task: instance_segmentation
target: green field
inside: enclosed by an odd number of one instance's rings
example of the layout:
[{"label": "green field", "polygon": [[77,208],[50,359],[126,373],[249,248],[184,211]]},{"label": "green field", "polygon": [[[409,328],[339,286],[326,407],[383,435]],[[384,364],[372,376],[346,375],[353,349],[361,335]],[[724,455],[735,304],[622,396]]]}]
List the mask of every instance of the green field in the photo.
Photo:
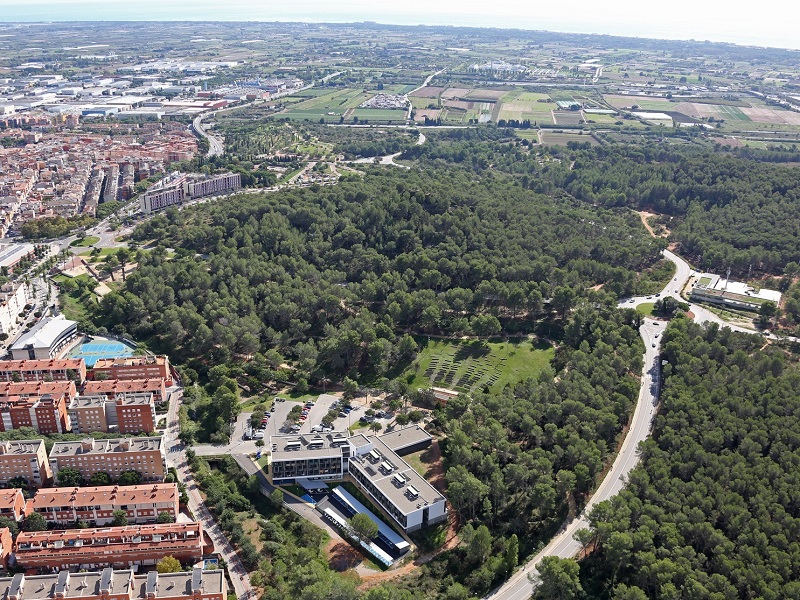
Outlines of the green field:
[{"label": "green field", "polygon": [[501,99],[501,104],[498,119],[509,120],[516,120],[520,121],[527,120],[550,124],[552,123],[552,117],[551,110],[555,105],[551,102],[539,102],[539,100],[545,100],[550,97],[546,94],[527,92],[519,90],[515,90],[507,93]]},{"label": "green field", "polygon": [[362,90],[350,89],[337,89],[315,97],[308,98],[289,107],[275,116],[279,118],[288,118],[294,120],[309,120],[318,121],[322,119],[326,122],[338,122],[349,109],[353,109],[369,98],[374,94]]},{"label": "green field", "polygon": [[654,302],[646,302],[636,305],[636,311],[641,314],[647,316],[652,316],[655,304]]},{"label": "green field", "polygon": [[100,238],[95,236],[88,236],[82,239],[77,239],[70,243],[70,247],[86,247],[91,246],[100,241]]},{"label": "green field", "polygon": [[561,145],[565,146],[568,142],[572,141],[580,143],[588,143],[592,145],[597,145],[598,143],[591,135],[567,132],[544,130],[542,132],[542,140],[544,144],[555,145]]},{"label": "green field", "polygon": [[427,342],[423,340],[420,345],[424,346],[407,374],[411,389],[432,386],[449,388],[467,392],[481,390],[487,385],[495,393],[506,386],[535,376],[549,364],[554,355],[554,349],[548,342],[524,340],[519,341],[461,342],[434,340]]},{"label": "green field", "polygon": [[377,122],[405,122],[408,113],[406,110],[394,109],[356,108],[350,113],[350,118],[357,117],[360,121]]}]

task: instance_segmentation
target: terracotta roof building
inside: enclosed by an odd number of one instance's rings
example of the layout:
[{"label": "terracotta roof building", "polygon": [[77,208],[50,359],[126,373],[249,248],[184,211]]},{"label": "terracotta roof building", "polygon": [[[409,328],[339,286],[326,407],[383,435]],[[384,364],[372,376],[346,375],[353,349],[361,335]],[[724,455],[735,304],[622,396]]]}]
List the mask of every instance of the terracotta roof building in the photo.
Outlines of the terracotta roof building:
[{"label": "terracotta roof building", "polygon": [[26,501],[21,489],[13,488],[0,490],[0,517],[5,517],[17,522],[21,521],[26,515]]},{"label": "terracotta roof building", "polygon": [[49,463],[53,476],[57,476],[60,469],[67,467],[76,468],[87,481],[96,472],[106,472],[114,479],[118,479],[121,473],[127,470],[134,470],[140,473],[145,482],[162,482],[166,472],[166,464],[162,437],[142,437],[105,440],[87,439],[75,442],[56,442],[50,452]]},{"label": "terracotta roof building", "polygon": [[83,394],[88,396],[99,395],[106,395],[112,398],[119,394],[153,393],[155,404],[160,404],[166,400],[166,388],[164,379],[160,378],[152,378],[150,379],[128,380],[121,380],[117,379],[109,380],[100,380],[94,381],[90,380],[85,383],[83,390]]},{"label": "terracotta roof building", "polygon": [[51,395],[46,394],[40,397],[0,397],[0,431],[9,431],[23,427],[30,427],[42,434],[66,433],[71,429],[66,408],[67,400],[64,394]]},{"label": "terracotta roof building", "polygon": [[[13,541],[10,529],[8,527],[0,529],[0,567],[5,570],[7,567],[8,559],[13,549]],[[1,585],[0,589],[2,589]]]},{"label": "terracotta roof building", "polygon": [[179,511],[179,491],[176,483],[157,483],[132,486],[69,487],[49,488],[40,489],[27,503],[27,513],[36,512],[42,515],[48,523],[55,525],[72,525],[78,520],[83,520],[92,527],[109,525],[112,521],[114,510],[126,510],[129,524],[140,524],[155,523],[160,513],[166,513],[176,519]]},{"label": "terracotta roof building", "polygon": [[38,381],[66,381],[71,380],[80,385],[86,380],[86,366],[83,359],[50,359],[48,360],[18,360],[0,361],[0,381],[21,381],[25,382]]},{"label": "terracotta roof building", "polygon": [[154,379],[160,378],[165,380],[166,387],[173,386],[172,376],[168,356],[132,356],[125,357],[100,359],[96,361],[92,370],[93,378],[97,378],[100,373],[105,374],[107,379],[129,380]]},{"label": "terracotta roof building", "polygon": [[82,568],[90,569],[111,566],[154,565],[164,556],[172,556],[185,564],[200,561],[203,554],[203,542],[202,527],[199,522],[187,523],[159,524],[134,526],[29,532],[21,532],[17,537],[14,556],[17,566],[24,568],[40,568],[59,569]]}]

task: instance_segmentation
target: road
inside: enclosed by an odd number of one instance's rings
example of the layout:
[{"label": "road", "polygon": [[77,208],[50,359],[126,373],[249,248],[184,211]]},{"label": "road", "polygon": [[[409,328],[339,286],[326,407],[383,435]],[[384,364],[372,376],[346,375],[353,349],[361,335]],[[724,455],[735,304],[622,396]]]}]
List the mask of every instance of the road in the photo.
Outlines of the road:
[{"label": "road", "polygon": [[[639,461],[638,444],[649,437],[657,407],[660,369],[658,358],[664,325],[655,319],[646,318],[639,330],[645,345],[644,361],[639,395],[630,426],[619,452],[611,468],[578,517],[565,523],[559,532],[542,551],[538,553],[511,577],[507,582],[486,597],[491,600],[521,600],[529,598],[535,589],[538,575],[536,567],[543,557],[552,556],[567,558],[575,556],[582,547],[573,537],[573,533],[588,526],[586,516],[597,503],[610,499],[622,489],[629,474]],[[688,264],[675,254],[665,250],[663,255],[676,265],[675,277],[658,295],[680,298],[679,294],[687,282],[692,271]],[[649,298],[641,297],[622,301],[620,307],[633,307]]]},{"label": "road", "polygon": [[176,468],[179,478],[186,486],[189,502],[189,509],[200,522],[214,543],[217,553],[226,561],[236,597],[241,599],[255,595],[250,583],[249,576],[234,549],[206,507],[200,494],[199,489],[187,464],[184,445],[178,440],[179,428],[178,412],[182,394],[173,392],[170,404],[164,436],[164,441],[167,452],[167,464]]},{"label": "road", "polygon": [[578,530],[589,526],[586,516],[597,503],[610,499],[624,487],[628,474],[639,463],[638,445],[649,436],[658,404],[659,370],[658,358],[660,334],[664,326],[652,319],[646,319],[640,329],[640,333],[645,344],[644,365],[639,396],[630,427],[620,450],[610,470],[580,515],[570,522],[566,523],[550,543],[519,570],[504,584],[486,598],[492,600],[524,600],[529,598],[536,586],[537,565],[545,556],[556,556],[566,558],[576,555],[581,548],[581,544],[573,539],[573,534]]},{"label": "road", "polygon": [[444,68],[428,76],[424,81],[421,86],[407,93],[407,95],[412,95],[419,90],[429,85],[433,78],[446,71],[446,68]]}]

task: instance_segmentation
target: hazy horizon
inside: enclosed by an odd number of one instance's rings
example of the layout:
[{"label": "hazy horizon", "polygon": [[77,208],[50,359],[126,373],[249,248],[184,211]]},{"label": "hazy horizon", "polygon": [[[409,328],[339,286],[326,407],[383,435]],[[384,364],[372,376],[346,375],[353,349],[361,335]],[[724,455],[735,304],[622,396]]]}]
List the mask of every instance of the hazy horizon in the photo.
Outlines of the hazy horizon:
[{"label": "hazy horizon", "polygon": [[800,3],[773,2],[769,11],[760,14],[754,11],[745,18],[729,4],[673,0],[666,8],[629,4],[620,8],[603,6],[592,0],[578,0],[562,5],[551,3],[519,7],[519,3],[509,0],[497,0],[491,4],[474,0],[441,0],[436,5],[423,0],[409,0],[387,9],[366,0],[345,0],[335,3],[324,0],[298,0],[290,4],[249,0],[228,4],[223,8],[214,0],[170,0],[163,2],[147,0],[122,5],[96,0],[30,0],[25,3],[13,0],[3,7],[1,22],[124,21],[232,21],[335,22],[340,23],[370,21],[386,24],[407,25],[443,25],[545,30],[569,33],[588,33],[659,39],[708,41],[796,49],[800,49],[800,37],[796,32],[796,25],[800,20]]}]

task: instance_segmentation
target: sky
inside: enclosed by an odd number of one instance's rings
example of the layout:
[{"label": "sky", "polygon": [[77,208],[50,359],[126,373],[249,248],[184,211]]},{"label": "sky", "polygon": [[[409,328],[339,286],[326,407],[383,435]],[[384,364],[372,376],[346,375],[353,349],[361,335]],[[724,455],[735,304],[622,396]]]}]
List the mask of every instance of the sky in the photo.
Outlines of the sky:
[{"label": "sky", "polygon": [[0,0],[0,22],[26,21],[157,20],[202,20],[348,22],[369,20],[381,23],[500,27],[672,39],[688,39],[731,42],[741,44],[800,49],[800,0],[771,0],[744,4],[744,0],[674,0],[655,2],[620,0],[614,3],[597,0],[448,0],[397,0],[393,3],[382,0],[228,0],[67,0]]}]

